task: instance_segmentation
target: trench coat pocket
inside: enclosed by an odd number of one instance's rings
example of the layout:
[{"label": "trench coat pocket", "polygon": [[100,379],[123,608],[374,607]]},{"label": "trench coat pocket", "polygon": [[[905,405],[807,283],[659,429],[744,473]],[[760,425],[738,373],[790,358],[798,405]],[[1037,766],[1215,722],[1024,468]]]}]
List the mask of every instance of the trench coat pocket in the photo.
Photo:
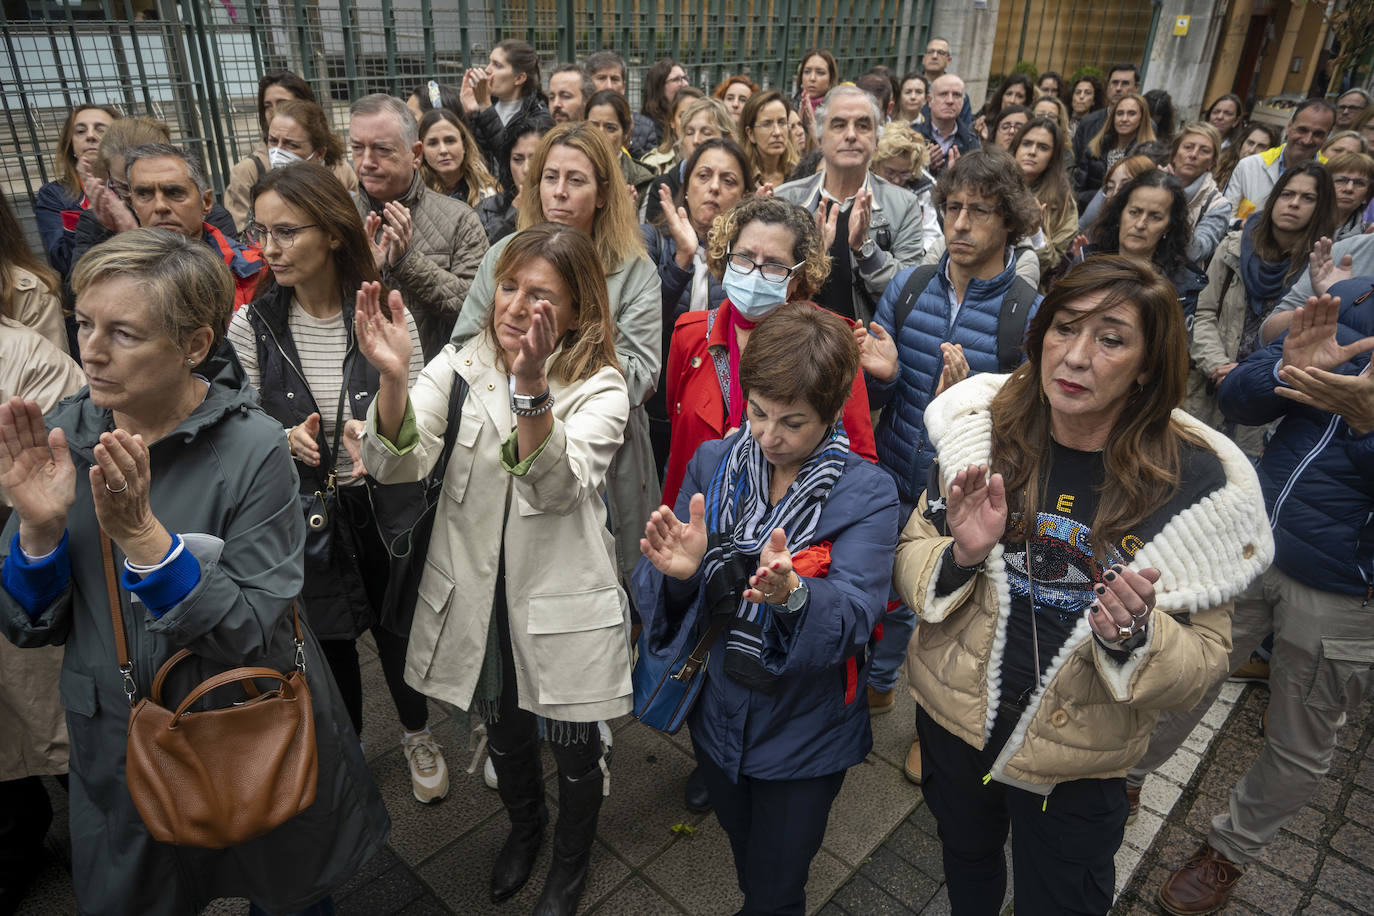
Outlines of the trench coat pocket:
[{"label": "trench coat pocket", "polygon": [[448,608],[450,598],[455,586],[452,580],[433,564],[426,564],[417,592],[417,607],[425,607],[435,614],[443,614]]},{"label": "trench coat pocket", "polygon": [[474,448],[482,425],[482,417],[476,413],[469,414],[468,403],[465,402],[460,418],[459,428],[455,438],[455,446],[449,460],[444,479],[443,492],[455,501],[461,503],[464,499],[474,462],[475,452]]},{"label": "trench coat pocket", "polygon": [[629,655],[619,589],[613,585],[580,592],[530,597],[528,601],[527,631],[532,645],[541,704],[593,703],[624,697],[631,693]]},{"label": "trench coat pocket", "polygon": [[95,680],[91,677],[74,670],[64,668],[61,673],[59,683],[59,696],[62,707],[71,712],[89,718],[94,717],[99,709],[99,705]]}]

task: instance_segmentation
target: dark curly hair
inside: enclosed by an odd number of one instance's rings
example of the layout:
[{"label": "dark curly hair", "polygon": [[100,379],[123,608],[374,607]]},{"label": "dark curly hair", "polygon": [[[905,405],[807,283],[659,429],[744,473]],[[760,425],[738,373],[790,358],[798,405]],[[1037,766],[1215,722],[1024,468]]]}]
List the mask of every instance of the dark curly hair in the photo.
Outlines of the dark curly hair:
[{"label": "dark curly hair", "polygon": [[1041,218],[1039,202],[1025,184],[1020,167],[1009,152],[997,146],[985,146],[962,155],[941,176],[932,192],[932,202],[941,209],[947,197],[957,191],[971,191],[994,202],[1003,219],[1010,243],[1033,233]]},{"label": "dark curly hair", "polygon": [[1151,188],[1167,190],[1173,198],[1169,209],[1170,225],[1156,246],[1152,260],[1167,277],[1173,277],[1188,260],[1186,251],[1191,235],[1186,198],[1182,186],[1176,177],[1159,169],[1151,169],[1139,174],[1109,200],[1092,231],[1092,241],[1097,253],[1118,253],[1121,218],[1134,190]]},{"label": "dark curly hair", "polygon": [[797,301],[809,299],[820,292],[830,271],[831,261],[813,215],[803,208],[776,197],[749,197],[741,201],[716,219],[708,235],[706,261],[708,268],[719,280],[726,269],[726,258],[743,229],[751,222],[783,226],[794,234],[792,256],[795,263],[804,263],[793,276],[800,281],[791,299]]}]

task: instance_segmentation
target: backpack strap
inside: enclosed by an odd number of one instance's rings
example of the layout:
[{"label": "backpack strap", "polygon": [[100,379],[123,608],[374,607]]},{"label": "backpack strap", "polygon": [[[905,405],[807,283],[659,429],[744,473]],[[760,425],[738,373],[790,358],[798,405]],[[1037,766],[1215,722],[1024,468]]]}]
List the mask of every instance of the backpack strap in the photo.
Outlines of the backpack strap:
[{"label": "backpack strap", "polygon": [[1004,373],[1013,371],[1022,361],[1022,345],[1024,340],[1027,316],[1037,294],[1036,288],[1018,275],[1013,281],[1003,299],[998,325],[997,342],[997,355],[999,370]]},{"label": "backpack strap", "polygon": [[938,273],[938,265],[920,265],[912,271],[902,289],[894,309],[893,338],[896,339],[914,307],[916,300]]}]

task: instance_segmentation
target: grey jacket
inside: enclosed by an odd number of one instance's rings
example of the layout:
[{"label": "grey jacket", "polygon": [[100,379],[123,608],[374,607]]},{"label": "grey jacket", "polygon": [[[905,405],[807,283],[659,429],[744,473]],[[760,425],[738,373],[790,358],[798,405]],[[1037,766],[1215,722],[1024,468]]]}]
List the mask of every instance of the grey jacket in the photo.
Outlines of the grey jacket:
[{"label": "grey jacket", "polygon": [[[877,304],[888,284],[899,270],[921,263],[925,250],[922,207],[914,194],[869,172],[867,186],[874,196],[869,236],[877,243],[877,249],[867,260],[850,251],[854,282],[853,299],[855,316],[865,325],[872,320]],[[824,167],[813,176],[783,184],[774,191],[776,197],[798,205],[814,214],[821,198],[825,172]]]},{"label": "grey jacket", "polygon": [[[411,187],[399,201],[410,210],[413,226],[412,249],[396,265],[383,270],[382,279],[390,287],[399,290],[416,323],[426,363],[433,358],[447,342],[482,258],[490,245],[481,221],[471,206],[425,187],[417,170]],[[380,211],[384,205],[371,199],[360,183],[355,200],[360,214],[365,219],[369,211]]]},{"label": "grey jacket", "polygon": [[[88,471],[99,434],[111,428],[111,413],[93,405],[85,388],[47,416],[48,425],[64,428],[76,469],[76,501],[68,517],[71,583],[35,620],[4,590],[0,588],[0,631],[20,648],[66,645],[59,690],[71,739],[70,812],[75,892],[83,914],[190,914],[220,896],[250,897],[271,912],[298,910],[341,886],[382,847],[390,824],[319,646],[307,630],[306,667],[313,703],[319,764],[316,800],[311,808],[261,838],[221,851],[163,845],[150,838],[123,781],[129,706],[121,688]],[[201,535],[185,544],[201,564],[201,580],[185,598],[157,620],[120,589],[138,696],[146,696],[159,665],[182,647],[194,654],[175,669],[164,691],[164,700],[179,700],[192,686],[220,671],[250,663],[287,670],[293,662],[290,608],[301,587],[304,520],[298,506],[296,477],[279,425],[260,410],[238,363],[221,351],[201,368],[212,384],[206,399],[177,429],[150,446],[153,510],[169,532]],[[4,532],[0,555],[7,554],[19,521],[14,516]]]}]

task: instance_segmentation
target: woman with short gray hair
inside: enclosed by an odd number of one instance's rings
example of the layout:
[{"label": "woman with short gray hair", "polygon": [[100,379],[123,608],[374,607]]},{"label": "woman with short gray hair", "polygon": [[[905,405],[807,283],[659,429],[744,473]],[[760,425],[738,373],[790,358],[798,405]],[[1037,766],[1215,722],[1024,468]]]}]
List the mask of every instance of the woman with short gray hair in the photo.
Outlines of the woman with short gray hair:
[{"label": "woman with short gray hair", "polygon": [[[381,848],[389,821],[362,757],[314,636],[304,631],[305,676],[312,698],[318,766],[314,804],[263,836],[225,849],[184,849],[156,841],[135,807],[125,776],[130,702],[150,695],[155,672],[180,649],[190,653],[167,684],[168,695],[182,696],[191,686],[226,670],[255,664],[286,672],[297,664],[291,611],[301,588],[305,528],[282,427],[261,411],[238,363],[219,348],[235,295],[230,273],[203,243],[163,229],[132,229],[94,248],[73,271],[79,347],[90,385],[44,417],[36,403],[15,398],[0,406],[0,493],[14,505],[0,548],[0,632],[21,648],[65,644],[61,691],[70,739],[72,867],[78,909],[91,914],[179,914],[198,911],[216,896],[248,897],[269,910],[332,912],[327,898]],[[110,592],[121,604],[132,671],[123,675],[111,623]]]}]

